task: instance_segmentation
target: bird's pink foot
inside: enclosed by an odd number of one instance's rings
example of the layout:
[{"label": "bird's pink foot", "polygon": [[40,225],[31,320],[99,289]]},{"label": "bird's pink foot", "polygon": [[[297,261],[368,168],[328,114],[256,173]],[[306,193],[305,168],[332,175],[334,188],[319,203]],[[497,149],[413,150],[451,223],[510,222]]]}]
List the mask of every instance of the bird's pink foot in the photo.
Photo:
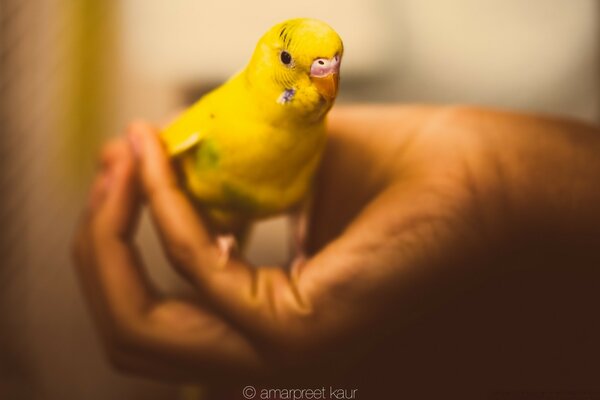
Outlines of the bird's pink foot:
[{"label": "bird's pink foot", "polygon": [[217,241],[217,245],[221,254],[221,266],[223,266],[230,260],[231,254],[237,251],[238,246],[237,241],[234,235],[228,234],[226,235],[221,235],[217,236],[216,241]]},{"label": "bird's pink foot", "polygon": [[290,271],[296,271],[303,266],[307,262],[308,258],[306,254],[302,251],[300,252],[295,254],[295,255],[291,262],[290,267]]}]

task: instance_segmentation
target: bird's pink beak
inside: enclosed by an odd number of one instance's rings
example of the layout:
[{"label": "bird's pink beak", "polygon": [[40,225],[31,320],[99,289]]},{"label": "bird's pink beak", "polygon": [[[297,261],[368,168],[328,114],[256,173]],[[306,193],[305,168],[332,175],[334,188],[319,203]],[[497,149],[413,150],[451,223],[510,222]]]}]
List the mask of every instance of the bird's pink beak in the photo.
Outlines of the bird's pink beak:
[{"label": "bird's pink beak", "polygon": [[339,80],[340,56],[337,55],[331,59],[323,58],[319,58],[314,61],[311,66],[310,76],[313,83],[321,95],[326,99],[330,101],[336,98],[339,84]]}]

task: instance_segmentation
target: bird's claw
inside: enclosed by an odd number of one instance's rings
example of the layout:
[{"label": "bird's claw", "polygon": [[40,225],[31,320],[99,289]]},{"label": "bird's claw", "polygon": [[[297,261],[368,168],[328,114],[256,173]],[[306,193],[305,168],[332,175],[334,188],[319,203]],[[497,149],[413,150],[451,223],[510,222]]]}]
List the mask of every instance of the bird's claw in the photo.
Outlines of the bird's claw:
[{"label": "bird's claw", "polygon": [[307,255],[303,252],[300,252],[295,255],[290,264],[290,271],[294,271],[302,267],[306,263],[308,259]]},{"label": "bird's claw", "polygon": [[220,253],[220,268],[226,265],[230,258],[232,253],[236,252],[238,248],[237,240],[234,235],[229,234],[225,235],[221,235],[217,236],[216,240]]}]

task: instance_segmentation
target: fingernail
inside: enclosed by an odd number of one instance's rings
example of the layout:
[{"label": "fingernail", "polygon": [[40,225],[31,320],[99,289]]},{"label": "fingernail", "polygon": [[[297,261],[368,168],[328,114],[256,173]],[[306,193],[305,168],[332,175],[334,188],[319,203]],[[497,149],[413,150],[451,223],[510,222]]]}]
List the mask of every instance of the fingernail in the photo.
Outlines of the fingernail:
[{"label": "fingernail", "polygon": [[128,133],[128,140],[135,156],[139,158],[141,154],[142,149],[141,142],[141,136],[135,127],[131,127]]},{"label": "fingernail", "polygon": [[106,171],[104,174],[101,185],[101,191],[104,193],[108,192],[112,186],[113,180],[114,180],[112,175],[110,172]]},{"label": "fingernail", "polygon": [[139,158],[141,151],[140,144],[140,140],[136,134],[132,131],[131,130],[127,136],[128,141],[129,139],[129,144],[133,153],[136,157],[137,158]]}]

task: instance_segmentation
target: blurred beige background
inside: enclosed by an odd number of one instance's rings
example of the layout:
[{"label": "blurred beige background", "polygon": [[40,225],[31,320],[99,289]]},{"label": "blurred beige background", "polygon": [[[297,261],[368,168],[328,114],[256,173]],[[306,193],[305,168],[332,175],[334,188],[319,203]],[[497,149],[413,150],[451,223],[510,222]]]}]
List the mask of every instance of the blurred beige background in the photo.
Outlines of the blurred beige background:
[{"label": "blurred beige background", "polygon": [[[288,2],[259,0],[252,1],[130,0],[100,2],[93,0],[3,0],[0,4],[0,80],[2,133],[0,137],[1,230],[0,252],[0,399],[170,399],[181,397],[180,387],[117,374],[106,362],[81,297],[69,258],[69,241],[95,161],[95,154],[101,141],[121,131],[126,122],[137,116],[161,123],[194,97],[216,85],[245,64],[259,36],[274,23],[290,17],[309,16],[327,20],[343,37],[345,45],[340,103],[374,101],[469,103],[566,115],[600,123],[600,4],[593,0],[457,0],[450,2],[431,0],[349,0]],[[281,218],[260,224],[249,247],[250,257],[257,262],[280,262],[285,258],[286,226]],[[185,284],[167,268],[149,224],[144,220],[140,240],[153,277],[165,291],[185,290]]]}]

